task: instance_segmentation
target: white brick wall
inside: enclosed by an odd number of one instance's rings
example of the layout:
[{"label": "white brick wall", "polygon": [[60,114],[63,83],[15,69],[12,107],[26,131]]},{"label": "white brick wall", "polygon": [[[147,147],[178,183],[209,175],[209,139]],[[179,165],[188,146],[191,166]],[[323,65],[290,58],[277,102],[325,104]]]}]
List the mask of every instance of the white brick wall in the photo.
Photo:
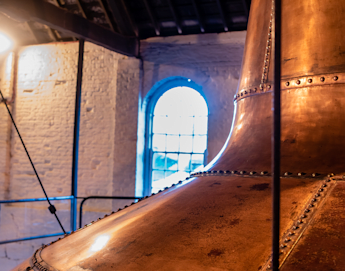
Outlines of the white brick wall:
[{"label": "white brick wall", "polygon": [[[202,87],[209,107],[209,160],[213,158],[221,148],[227,137],[230,129],[233,111],[233,96],[235,92],[239,75],[245,36],[245,32],[235,33],[195,35],[164,38],[153,38],[142,42],[141,51],[143,62],[138,59],[126,57],[89,43],[85,43],[85,50],[82,92],[78,184],[78,196],[98,195],[133,196],[142,192],[142,179],[143,165],[142,161],[143,143],[144,111],[139,111],[149,92],[157,82],[172,76],[183,76],[189,78]],[[22,47],[19,52],[18,86],[15,102],[12,107],[15,119],[49,196],[58,196],[69,195],[71,191],[71,173],[75,96],[78,50],[78,42],[71,42]],[[10,127],[4,105],[0,104],[0,199],[14,199],[43,196],[18,137]],[[59,228],[54,218],[48,211],[46,202],[1,205],[0,214],[0,240],[58,232]],[[32,254],[42,243],[46,243],[55,237],[0,246],[0,265],[4,271],[8,270]],[[91,200],[85,203],[83,220],[84,224],[132,201]],[[6,73],[5,59],[0,59],[0,86],[8,97],[11,95],[11,81]],[[69,230],[69,201],[54,202],[65,227]],[[137,156],[141,165],[136,167]],[[4,176],[6,172],[10,173],[9,177]],[[8,138],[12,131],[12,139]]]},{"label": "white brick wall", "polygon": [[[135,183],[135,152],[137,111],[139,84],[139,68],[137,59],[128,58],[87,42],[85,48],[82,92],[78,184],[78,196],[101,195],[134,195]],[[78,42],[47,44],[22,48],[19,52],[18,85],[13,111],[16,122],[49,196],[63,196],[71,194],[71,173],[74,115],[78,49]],[[0,105],[0,158],[1,164],[0,169],[1,199],[14,199],[44,196],[17,135],[12,131],[13,138],[10,145],[7,139],[8,133],[8,118],[4,105]],[[46,202],[34,203],[2,205],[0,212],[0,240],[59,232],[59,227],[53,216],[48,211]],[[0,246],[0,260],[3,270],[8,270],[33,253],[38,246],[50,240],[43,239]],[[86,213],[83,220],[85,223],[129,203],[128,201],[113,202],[109,200],[103,201],[90,200],[85,206]],[[65,228],[69,230],[69,201],[54,202]],[[9,191],[4,191],[5,183],[6,163],[11,163]],[[10,80],[2,80],[1,85],[8,97],[11,92],[9,88]],[[10,161],[6,157],[6,151],[9,146],[13,146]],[[122,64],[119,75],[123,82],[117,82],[119,59]],[[126,152],[129,162],[118,165],[121,160]],[[2,60],[1,74],[5,73],[5,64]],[[116,141],[120,145],[115,148]],[[121,114],[117,120],[116,114]],[[128,128],[122,128],[127,123]]]}]

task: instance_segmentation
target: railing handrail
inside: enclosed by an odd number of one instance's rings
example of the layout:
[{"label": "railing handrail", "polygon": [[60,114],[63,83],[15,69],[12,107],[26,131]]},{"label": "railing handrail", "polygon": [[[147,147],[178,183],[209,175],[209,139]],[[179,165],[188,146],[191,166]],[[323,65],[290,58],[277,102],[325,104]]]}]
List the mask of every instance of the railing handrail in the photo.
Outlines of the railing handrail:
[{"label": "railing handrail", "polygon": [[[12,203],[27,202],[45,201],[48,199],[46,198],[28,198],[24,199],[20,199],[4,200],[0,200],[0,204]],[[62,196],[58,197],[49,197],[49,200],[69,200],[75,198],[72,196]]]},{"label": "railing handrail", "polygon": [[83,199],[80,204],[79,211],[79,228],[82,228],[82,216],[83,206],[85,202],[86,201],[90,199],[111,199],[128,200],[132,199],[133,200],[138,199],[142,199],[142,197],[137,197],[115,196],[90,196],[86,197],[77,197],[77,199]]}]

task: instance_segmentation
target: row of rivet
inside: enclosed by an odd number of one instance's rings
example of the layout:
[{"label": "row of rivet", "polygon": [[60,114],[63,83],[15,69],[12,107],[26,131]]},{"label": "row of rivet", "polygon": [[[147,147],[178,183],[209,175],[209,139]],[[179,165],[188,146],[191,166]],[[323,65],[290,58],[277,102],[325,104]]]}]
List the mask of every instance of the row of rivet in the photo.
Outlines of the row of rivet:
[{"label": "row of rivet", "polygon": [[[264,176],[268,176],[272,175],[269,172],[265,171],[255,172],[257,171],[249,171],[249,172],[242,170],[214,170],[210,171],[205,171],[193,173],[189,176],[194,177],[210,176],[221,175],[244,175],[255,176],[253,175],[260,176],[258,175]],[[319,177],[323,174],[318,173],[314,173],[308,174],[304,172],[299,172],[296,174],[290,172],[286,172],[281,176],[288,177],[296,177],[294,176],[303,177],[311,177],[316,178],[314,177]],[[330,177],[335,176],[333,175],[335,174],[331,173],[326,176]]]},{"label": "row of rivet", "polygon": [[[284,90],[294,88],[298,88],[305,87],[313,85],[319,85],[335,83],[336,82],[341,83],[345,83],[343,74],[339,74],[335,75],[323,75],[309,76],[292,79],[286,81],[281,83],[281,90]],[[257,94],[268,92],[272,91],[272,85],[261,84],[259,87],[254,87],[247,89],[242,89],[239,93],[234,95],[234,101],[240,100],[240,99]]]},{"label": "row of rivet", "polygon": [[[133,202],[129,205],[125,205],[123,208],[119,208],[116,212],[114,211],[113,211],[108,215],[109,214],[105,214],[103,218],[99,218],[95,221],[92,221],[84,226],[83,228],[80,228],[75,231],[70,232],[72,233],[66,234],[65,234],[63,238],[59,238],[56,240],[49,243],[50,246],[51,245],[62,239],[79,231],[90,226],[103,219],[111,215],[129,207],[130,206],[135,204],[136,203],[153,196],[166,190],[179,184],[182,184],[183,182],[181,179],[178,183],[170,185],[172,186],[170,187],[165,187],[164,190],[159,190],[158,193],[153,193],[149,196],[146,196],[142,198],[138,199],[138,201],[137,202]],[[42,248],[44,248],[48,246],[48,245],[43,245]],[[188,180],[192,177],[188,177],[184,180]]]},{"label": "row of rivet", "polygon": [[274,7],[274,1],[272,0],[271,12],[270,17],[268,32],[268,36],[267,38],[265,55],[262,74],[261,83],[259,87],[261,91],[262,90],[264,89],[268,79],[268,73],[270,64],[270,60],[272,37],[272,26]]},{"label": "row of rivet", "polygon": [[[285,233],[281,239],[280,246],[280,266],[283,264],[293,248],[305,230],[308,224],[314,216],[317,208],[326,196],[326,192],[330,190],[332,178],[327,178],[323,183],[317,190],[316,195],[315,193],[306,205],[303,209],[304,209],[298,218],[290,229]],[[263,270],[271,270],[271,266],[272,262],[271,257],[268,262],[264,266]]]}]

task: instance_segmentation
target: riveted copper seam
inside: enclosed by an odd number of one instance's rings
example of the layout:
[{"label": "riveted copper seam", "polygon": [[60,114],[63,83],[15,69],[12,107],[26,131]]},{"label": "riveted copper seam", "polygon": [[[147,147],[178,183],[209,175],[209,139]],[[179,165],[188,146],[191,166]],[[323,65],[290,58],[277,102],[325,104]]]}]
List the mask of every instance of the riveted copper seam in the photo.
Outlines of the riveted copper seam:
[{"label": "riveted copper seam", "polygon": [[[336,182],[335,178],[328,177],[317,189],[312,197],[308,201],[299,215],[297,219],[290,228],[283,235],[280,240],[280,261],[279,268],[281,268],[288,257],[312,221],[316,214],[318,209],[322,206],[328,196],[335,186]],[[271,256],[261,270],[271,270]]]},{"label": "riveted copper seam", "polygon": [[[338,73],[334,74],[324,74],[309,76],[290,78],[281,80],[281,91],[285,90],[302,88],[319,86],[339,84],[345,84],[345,73]],[[234,101],[236,101],[247,97],[265,93],[268,92],[272,92],[273,85],[268,83],[263,85],[253,87],[240,90],[238,94],[234,95]]]}]

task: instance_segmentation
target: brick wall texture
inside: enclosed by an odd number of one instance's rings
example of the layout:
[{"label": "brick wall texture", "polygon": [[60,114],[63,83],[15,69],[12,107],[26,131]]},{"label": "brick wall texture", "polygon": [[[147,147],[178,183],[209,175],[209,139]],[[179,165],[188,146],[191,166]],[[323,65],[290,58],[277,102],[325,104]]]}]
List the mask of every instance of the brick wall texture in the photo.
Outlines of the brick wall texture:
[{"label": "brick wall texture", "polygon": [[[240,69],[245,37],[245,31],[235,33],[196,35],[162,38],[153,38],[143,41],[141,47],[141,59],[127,57],[87,42],[85,46],[81,108],[78,184],[78,196],[83,197],[92,195],[117,196],[127,196],[142,195],[143,172],[144,128],[145,101],[157,82],[173,76],[181,76],[189,78],[202,87],[209,107],[209,122],[208,161],[216,156],[226,140],[230,130],[233,112],[233,96],[236,90]],[[78,55],[78,42],[68,42],[37,45],[20,48],[18,52],[18,68],[15,99],[10,108],[30,154],[49,196],[68,196],[71,192],[71,174],[75,97]],[[0,104],[0,200],[9,199],[35,198],[44,196],[31,167],[18,137],[10,122],[4,104]],[[60,232],[59,226],[47,209],[47,202],[0,204],[0,240],[5,240],[43,234]],[[44,243],[48,243],[57,237],[0,245],[0,260],[1,270],[9,270],[33,254],[36,249]],[[127,204],[132,201],[91,200],[85,203],[83,221],[86,223]],[[0,58],[0,86],[6,97],[11,98],[13,88],[12,71],[13,55],[9,54]],[[70,201],[54,201],[65,229],[70,229]]]}]

